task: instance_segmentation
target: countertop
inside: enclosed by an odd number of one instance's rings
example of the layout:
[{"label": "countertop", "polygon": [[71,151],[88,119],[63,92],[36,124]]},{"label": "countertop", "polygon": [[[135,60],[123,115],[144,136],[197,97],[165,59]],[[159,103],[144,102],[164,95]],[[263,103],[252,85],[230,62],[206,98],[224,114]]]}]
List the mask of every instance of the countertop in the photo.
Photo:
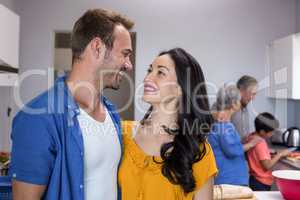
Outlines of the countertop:
[{"label": "countertop", "polygon": [[254,194],[257,199],[258,200],[284,200],[284,199],[279,191],[269,191],[265,192],[254,192]]},{"label": "countertop", "polygon": [[[296,162],[283,158],[279,161],[282,163],[288,166],[289,167],[291,167],[291,169],[300,170],[300,160]],[[275,145],[269,144],[269,148],[272,150],[276,151],[281,150],[289,148],[288,147],[280,145]],[[299,151],[299,150],[300,149],[296,150]]]}]

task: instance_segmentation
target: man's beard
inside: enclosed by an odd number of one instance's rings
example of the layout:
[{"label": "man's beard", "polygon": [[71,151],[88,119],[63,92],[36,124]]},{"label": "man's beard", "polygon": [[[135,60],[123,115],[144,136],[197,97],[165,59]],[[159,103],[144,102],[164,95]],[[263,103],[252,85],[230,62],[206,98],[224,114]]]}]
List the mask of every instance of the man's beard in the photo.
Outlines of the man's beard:
[{"label": "man's beard", "polygon": [[247,102],[241,101],[241,107],[243,108],[247,107],[247,106],[249,102]]},{"label": "man's beard", "polygon": [[110,82],[109,80],[110,84],[106,85],[106,87],[104,88],[109,89],[116,90],[120,89],[120,84],[122,80],[122,73],[125,73],[122,71],[123,70],[119,71],[116,73],[111,74],[111,76],[109,78]]}]

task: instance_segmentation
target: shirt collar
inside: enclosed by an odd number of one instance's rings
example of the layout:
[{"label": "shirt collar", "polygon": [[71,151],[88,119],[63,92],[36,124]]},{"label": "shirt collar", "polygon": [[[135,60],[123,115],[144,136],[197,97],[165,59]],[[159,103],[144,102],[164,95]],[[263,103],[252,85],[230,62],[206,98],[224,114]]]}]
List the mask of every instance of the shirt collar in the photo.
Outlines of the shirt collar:
[{"label": "shirt collar", "polygon": [[[65,97],[66,101],[64,104],[67,108],[68,111],[71,111],[71,117],[77,116],[80,113],[79,106],[76,102],[73,96],[66,83],[67,77],[68,76],[64,75],[59,77],[58,77],[55,82],[55,86],[57,87],[58,91],[63,91],[63,97]],[[113,106],[115,106],[104,96],[102,95],[99,97],[102,103],[107,107],[108,111],[111,111]],[[60,92],[59,93],[60,95]]]}]

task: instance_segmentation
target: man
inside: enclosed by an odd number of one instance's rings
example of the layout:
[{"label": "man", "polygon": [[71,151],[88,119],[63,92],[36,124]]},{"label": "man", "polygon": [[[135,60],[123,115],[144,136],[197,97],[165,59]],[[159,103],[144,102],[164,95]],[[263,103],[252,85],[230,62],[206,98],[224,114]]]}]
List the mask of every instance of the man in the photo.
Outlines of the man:
[{"label": "man", "polygon": [[117,172],[121,154],[121,135],[120,120],[115,108],[102,94],[102,90],[106,88],[118,89],[124,72],[133,68],[130,59],[132,50],[129,30],[133,27],[133,22],[117,13],[108,10],[96,9],[88,11],[75,23],[72,34],[72,52],[73,56],[72,69],[68,77],[59,78],[51,89],[32,100],[26,107],[33,109],[48,108],[46,112],[36,114],[24,109],[18,113],[13,122],[12,139],[12,156],[10,174],[13,179],[13,199],[34,200],[40,199],[59,200],[95,200],[103,199],[112,200],[117,199]]},{"label": "man", "polygon": [[239,79],[237,83],[237,87],[240,91],[241,99],[241,109],[233,115],[231,119],[233,124],[234,124],[240,135],[242,142],[243,142],[246,137],[253,131],[249,129],[253,123],[250,118],[249,108],[249,104],[255,97],[257,93],[258,87],[258,83],[256,79],[250,76],[244,75]]}]

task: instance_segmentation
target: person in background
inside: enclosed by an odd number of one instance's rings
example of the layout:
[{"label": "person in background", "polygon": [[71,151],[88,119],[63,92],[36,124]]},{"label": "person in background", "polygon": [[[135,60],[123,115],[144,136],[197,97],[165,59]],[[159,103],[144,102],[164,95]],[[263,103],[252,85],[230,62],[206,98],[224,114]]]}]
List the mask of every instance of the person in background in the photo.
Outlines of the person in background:
[{"label": "person in background", "polygon": [[150,108],[141,122],[136,122],[128,121],[123,123],[124,149],[124,155],[119,172],[119,183],[121,188],[122,200],[135,200],[139,199],[148,200],[213,200],[213,180],[217,170],[214,156],[206,136],[210,129],[212,121],[207,94],[205,80],[202,70],[197,60],[184,50],[180,48],[176,48],[161,53],[157,56],[149,67],[148,72],[144,80],[144,88],[143,101],[150,103]]},{"label": "person in background", "polygon": [[240,93],[237,87],[233,85],[225,85],[218,90],[216,101],[213,106],[213,115],[215,119],[211,132],[208,137],[208,140],[213,150],[216,159],[219,172],[215,178],[215,184],[248,185],[249,177],[247,163],[244,155],[244,151],[254,146],[258,142],[255,138],[247,144],[243,145],[240,138],[238,133],[234,125],[231,121],[232,115],[240,109]]},{"label": "person in background", "polygon": [[254,148],[250,149],[247,153],[248,160],[250,171],[250,177],[249,184],[252,190],[257,191],[269,191],[273,182],[273,178],[271,172],[272,167],[283,157],[287,156],[290,152],[288,149],[278,152],[272,159],[266,140],[272,136],[274,130],[279,127],[279,123],[277,119],[270,113],[265,112],[258,115],[255,119],[255,132],[249,135],[246,140],[250,140],[254,137],[260,137],[261,139],[255,146]]},{"label": "person in background", "polygon": [[246,75],[244,75],[238,80],[236,85],[240,92],[241,100],[240,99],[241,109],[232,115],[231,120],[240,136],[242,143],[244,143],[245,138],[254,130],[251,130],[252,124],[253,123],[251,120],[254,120],[254,117],[251,119],[251,110],[249,110],[249,105],[254,99],[257,93],[258,87],[258,83],[256,79],[250,76]]},{"label": "person in background", "polygon": [[132,65],[130,61],[130,55],[132,51],[131,39],[129,31],[134,25],[132,21],[116,12],[102,9],[93,9],[86,12],[78,19],[73,28],[71,43],[73,60],[72,61],[72,69],[69,75],[57,79],[53,87],[35,98],[22,109],[14,119],[12,130],[12,149],[10,173],[13,179],[13,200],[38,200],[42,199],[51,200],[116,200],[118,195],[117,178],[118,167],[121,159],[121,123],[115,107],[108,99],[103,96],[103,89],[108,88],[117,90],[120,86],[123,74],[127,71],[132,70]]}]

